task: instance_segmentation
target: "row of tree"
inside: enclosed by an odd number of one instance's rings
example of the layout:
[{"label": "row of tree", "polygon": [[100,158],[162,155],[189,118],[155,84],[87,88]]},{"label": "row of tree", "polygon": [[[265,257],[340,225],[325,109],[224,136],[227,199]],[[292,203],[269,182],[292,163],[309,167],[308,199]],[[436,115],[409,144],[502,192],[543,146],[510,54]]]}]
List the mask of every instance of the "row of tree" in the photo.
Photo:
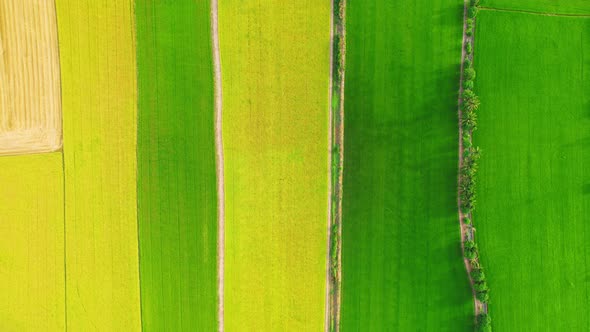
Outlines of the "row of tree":
[{"label": "row of tree", "polygon": [[491,322],[491,317],[486,313],[482,313],[478,315],[477,320],[476,331],[479,332],[490,332],[492,331]]},{"label": "row of tree", "polygon": [[460,171],[459,192],[460,196],[461,208],[464,214],[469,215],[475,207],[476,201],[476,176],[480,154],[480,150],[472,144],[472,132],[477,129],[477,114],[480,104],[480,100],[474,91],[474,81],[476,74],[472,61],[473,55],[473,48],[472,44],[474,23],[478,11],[477,7],[479,0],[470,0],[469,10],[468,8],[469,18],[466,22],[465,31],[467,37],[465,47],[466,57],[464,61],[461,111],[462,115],[461,120],[461,125],[463,132],[462,142],[464,150],[462,158],[462,165]]},{"label": "row of tree", "polygon": [[459,190],[460,196],[461,208],[464,214],[470,214],[475,207],[476,201],[476,175],[478,167],[478,161],[480,157],[480,149],[472,144],[472,132],[477,129],[477,111],[480,105],[480,100],[473,90],[474,85],[475,73],[471,60],[467,59],[465,61],[464,78],[462,100],[461,108],[462,112],[461,124],[463,132],[462,140],[463,148],[462,163],[460,171],[460,186]]},{"label": "row of tree", "polygon": [[469,261],[471,265],[471,277],[474,283],[474,288],[476,292],[476,296],[478,300],[485,304],[487,304],[489,300],[489,288],[487,283],[485,274],[483,269],[479,263],[479,257],[478,246],[473,240],[469,240],[464,243],[465,256]]},{"label": "row of tree", "polygon": [[[480,106],[480,100],[474,91],[474,81],[476,77],[476,72],[473,66],[473,42],[475,30],[475,20],[479,10],[478,5],[480,0],[469,0],[469,5],[467,13],[468,17],[465,23],[465,51],[466,55],[463,66],[463,80],[461,100],[461,121],[463,153],[459,177],[459,192],[460,206],[464,216],[463,222],[472,230],[472,224],[471,217],[476,205],[476,178],[480,156],[480,149],[473,145],[472,135],[477,128],[477,112]],[[472,239],[464,242],[464,254],[471,267],[470,276],[473,282],[476,298],[485,305],[489,302],[489,295],[490,291],[483,268],[480,264],[478,247],[476,242]],[[491,319],[487,311],[478,315],[476,322],[476,331],[485,332],[492,332]]]}]

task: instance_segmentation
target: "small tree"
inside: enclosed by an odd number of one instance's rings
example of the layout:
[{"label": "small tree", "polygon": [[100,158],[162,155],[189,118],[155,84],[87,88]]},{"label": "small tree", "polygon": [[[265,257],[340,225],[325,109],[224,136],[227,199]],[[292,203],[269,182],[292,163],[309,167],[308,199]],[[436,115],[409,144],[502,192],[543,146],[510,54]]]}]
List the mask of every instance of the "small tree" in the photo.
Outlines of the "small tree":
[{"label": "small tree", "polygon": [[468,148],[472,147],[472,143],[470,135],[468,133],[464,133],[462,138],[463,142],[462,141],[464,150],[465,149],[470,149]]},{"label": "small tree", "polygon": [[472,80],[467,80],[463,82],[463,85],[464,89],[470,89],[470,90],[474,88],[474,81]]},{"label": "small tree", "polygon": [[485,275],[483,271],[483,269],[479,268],[475,269],[472,269],[471,275],[474,282],[481,282],[486,280]]},{"label": "small tree", "polygon": [[477,117],[476,113],[472,111],[466,110],[467,111],[463,112],[463,117],[462,121],[463,129],[467,131],[472,131],[477,129]]},{"label": "small tree", "polygon": [[485,313],[481,313],[477,318],[476,331],[479,332],[491,332],[492,330],[491,323],[491,319],[489,315]]},{"label": "small tree", "polygon": [[490,290],[489,289],[487,284],[484,280],[484,282],[475,283],[474,285],[474,289],[478,292],[482,292]]},{"label": "small tree", "polygon": [[478,292],[476,294],[476,298],[483,303],[488,303],[489,301],[489,290],[484,290],[486,291]]},{"label": "small tree", "polygon": [[476,73],[474,69],[470,67],[469,67],[464,70],[464,76],[465,80],[474,80],[476,76]]},{"label": "small tree", "polygon": [[477,258],[477,252],[474,250],[465,250],[465,258],[466,258],[471,261]]},{"label": "small tree", "polygon": [[464,63],[464,68],[470,68],[472,67],[472,63],[470,59],[469,58],[465,58]]},{"label": "small tree", "polygon": [[466,99],[474,98],[476,95],[473,91],[472,89],[466,89],[468,88],[464,89],[462,98],[465,100]]},{"label": "small tree", "polygon": [[469,17],[466,21],[466,28],[467,30],[471,30],[471,32],[474,28],[474,20],[470,18]]},{"label": "small tree", "polygon": [[474,96],[471,98],[465,99],[464,101],[465,109],[470,112],[474,112],[478,109],[480,105],[480,101],[478,96]]}]

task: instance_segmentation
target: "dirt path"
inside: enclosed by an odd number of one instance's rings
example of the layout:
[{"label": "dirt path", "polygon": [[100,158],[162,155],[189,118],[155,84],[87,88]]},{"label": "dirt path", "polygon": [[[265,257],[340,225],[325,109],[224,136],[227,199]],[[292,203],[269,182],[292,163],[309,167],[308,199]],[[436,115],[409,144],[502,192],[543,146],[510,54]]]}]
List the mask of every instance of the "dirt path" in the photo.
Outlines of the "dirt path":
[{"label": "dirt path", "polygon": [[[471,229],[470,226],[464,223],[464,217],[472,217],[470,216],[464,215],[461,209],[460,195],[459,191],[460,185],[460,176],[458,176],[457,183],[458,192],[457,195],[457,202],[459,219],[461,242],[461,247],[464,263],[472,292],[474,306],[475,320],[483,309],[483,305],[477,298],[473,280],[471,276],[471,264],[468,259],[465,258],[465,241],[469,239]],[[462,115],[462,109],[461,109],[463,89],[463,81],[464,63],[467,56],[465,49],[465,45],[468,39],[470,39],[473,43],[473,37],[468,37],[466,34],[466,29],[467,13],[469,4],[469,0],[464,0],[463,26],[462,45],[462,49],[460,69],[460,80],[458,101],[458,105],[459,151],[459,158],[458,162],[459,172],[462,166],[462,158],[464,151],[463,145],[462,143],[463,131],[461,123]]]},{"label": "dirt path", "polygon": [[496,8],[479,6],[479,10],[483,10],[501,12],[506,12],[521,13],[528,14],[545,16],[560,17],[577,17],[586,18],[590,17],[590,15],[586,14],[569,14],[563,13],[565,14],[555,13],[539,12],[527,10],[509,9]]},{"label": "dirt path", "polygon": [[224,249],[225,235],[224,190],[224,162],[223,151],[222,128],[222,94],[221,71],[221,64],[219,44],[218,19],[218,0],[211,0],[211,22],[212,42],[214,70],[215,118],[215,137],[216,155],[217,201],[218,218],[217,265],[218,274],[217,278],[218,288],[218,331],[224,332]]},{"label": "dirt path", "polygon": [[[335,8],[335,4],[332,0],[331,46],[337,38],[339,44],[338,56],[333,55],[335,49],[331,48],[331,71],[330,94],[331,98],[330,121],[330,187],[330,209],[328,249],[327,282],[330,290],[327,295],[326,330],[339,331],[340,325],[341,290],[342,271],[341,267],[342,263],[342,195],[344,143],[344,101],[345,69],[345,20],[346,0],[341,0],[338,8]],[[331,108],[335,100],[339,102],[337,111]],[[337,158],[336,174],[334,174],[334,159]],[[333,265],[332,255],[335,250],[335,263]],[[336,231],[332,231],[334,226]]]},{"label": "dirt path", "polygon": [[325,319],[324,328],[325,332],[329,332],[330,328],[330,321],[332,309],[330,298],[330,294],[333,286],[331,280],[331,251],[332,231],[331,233],[332,219],[332,190],[332,152],[333,138],[332,140],[333,126],[332,101],[333,77],[334,66],[333,62],[334,54],[333,56],[334,34],[334,11],[334,1],[332,0],[330,2],[330,43],[329,62],[330,66],[329,75],[329,82],[328,97],[330,101],[328,104],[329,122],[328,139],[328,145],[327,149],[328,157],[328,198],[327,233],[326,269],[325,281],[326,279],[325,292]]},{"label": "dirt path", "polygon": [[338,280],[336,300],[336,331],[340,331],[341,307],[341,295],[342,291],[341,287],[342,283],[342,207],[343,185],[344,157],[344,122],[345,80],[346,46],[346,0],[342,0],[341,22],[340,31],[343,42],[340,43],[340,52],[341,56],[340,61],[340,80],[341,80],[339,93],[340,95],[340,101],[339,110],[340,122],[337,129],[338,130],[337,137],[340,148],[339,159],[339,171],[337,186],[338,186],[337,213],[336,223],[338,224],[338,241],[337,245],[338,249],[338,267],[337,276]]}]

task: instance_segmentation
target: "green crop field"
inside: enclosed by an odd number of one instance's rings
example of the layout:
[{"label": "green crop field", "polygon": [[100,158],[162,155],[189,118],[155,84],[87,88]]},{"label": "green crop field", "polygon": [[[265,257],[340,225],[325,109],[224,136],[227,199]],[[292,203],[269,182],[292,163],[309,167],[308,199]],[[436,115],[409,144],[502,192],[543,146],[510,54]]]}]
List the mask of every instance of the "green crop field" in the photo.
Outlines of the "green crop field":
[{"label": "green crop field", "polygon": [[567,332],[590,331],[590,69],[590,0],[0,0],[0,331],[88,331],[403,332]]},{"label": "green crop field", "polygon": [[345,128],[342,260],[342,331],[470,331],[473,327],[473,303],[460,248],[460,235],[457,211],[457,170],[458,148],[457,97],[461,51],[463,1],[440,0],[428,2],[378,0],[374,1],[350,1],[347,8],[347,54],[345,108]]},{"label": "green crop field", "polygon": [[499,331],[590,331],[590,317],[587,312],[590,301],[589,271],[590,267],[590,225],[587,218],[590,213],[590,82],[590,18],[552,17],[529,14],[482,11],[478,19],[475,53],[477,76],[476,89],[481,99],[479,126],[474,138],[482,150],[479,177],[479,205],[474,217],[483,260],[490,286],[494,330]]},{"label": "green crop field", "polygon": [[229,0],[219,2],[219,24],[223,101],[223,125],[225,197],[225,289],[224,298],[225,330],[230,331],[323,331],[325,317],[328,205],[328,163],[330,51],[330,3],[326,1],[294,1],[268,0],[262,5],[256,0]]},{"label": "green crop field", "polygon": [[480,2],[482,6],[501,9],[530,11],[544,13],[556,13],[576,15],[588,15],[590,12],[590,1],[586,0],[481,0]]},{"label": "green crop field", "polygon": [[213,70],[209,2],[184,0],[171,2],[141,0],[136,3],[138,86],[138,213],[139,224],[141,304],[143,328],[150,331],[217,331],[217,206],[214,127]]}]

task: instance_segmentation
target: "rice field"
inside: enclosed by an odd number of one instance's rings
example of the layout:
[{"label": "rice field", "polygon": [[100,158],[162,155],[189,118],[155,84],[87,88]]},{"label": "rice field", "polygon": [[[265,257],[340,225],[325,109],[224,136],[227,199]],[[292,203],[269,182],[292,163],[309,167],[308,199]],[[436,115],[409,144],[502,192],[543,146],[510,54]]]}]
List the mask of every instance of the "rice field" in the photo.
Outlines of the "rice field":
[{"label": "rice field", "polygon": [[529,14],[482,11],[478,19],[475,54],[478,76],[476,84],[481,100],[479,128],[474,138],[482,150],[479,186],[479,206],[474,216],[483,259],[492,293],[495,330],[581,331],[590,329],[590,320],[586,312],[588,305],[587,258],[590,254],[588,223],[590,174],[586,165],[590,157],[588,146],[590,89],[588,57],[590,51],[589,18],[551,17]]},{"label": "rice field", "polygon": [[142,325],[146,331],[217,331],[217,201],[215,161],[213,83],[213,67],[210,24],[210,5],[206,2],[185,1],[163,2],[143,0],[136,2],[138,90],[138,208]]},{"label": "rice field", "polygon": [[2,298],[0,305],[0,331],[61,331],[65,329],[64,236],[63,184],[62,157],[60,153],[0,157],[0,229],[3,239],[0,243],[0,291]]},{"label": "rice field", "polygon": [[322,331],[325,323],[326,269],[328,212],[328,164],[330,49],[330,7],[328,2],[306,1],[294,2],[267,1],[263,7],[255,0],[242,1],[222,1],[219,5],[219,27],[223,96],[223,137],[225,192],[225,289],[224,300],[225,330],[230,331]]},{"label": "rice field", "polygon": [[135,331],[141,329],[138,254],[136,192],[137,171],[136,160],[137,103],[134,19],[132,15],[132,1],[107,2],[102,4],[91,0],[58,0],[56,4],[59,38],[63,123],[63,135],[65,228],[66,294],[67,328],[73,330],[116,330]]},{"label": "rice field", "polygon": [[590,173],[587,169],[590,92],[590,3],[584,0],[435,0],[431,1],[347,0],[176,0],[0,0],[0,331],[469,331],[590,331],[588,274]]},{"label": "rice field", "polygon": [[472,329],[473,303],[461,255],[456,199],[458,146],[456,109],[461,51],[462,1],[436,1],[428,5],[411,1],[391,1],[350,2],[347,7],[347,62],[346,67],[342,260],[342,296],[341,331],[379,330],[385,327],[395,331],[467,331]]}]

